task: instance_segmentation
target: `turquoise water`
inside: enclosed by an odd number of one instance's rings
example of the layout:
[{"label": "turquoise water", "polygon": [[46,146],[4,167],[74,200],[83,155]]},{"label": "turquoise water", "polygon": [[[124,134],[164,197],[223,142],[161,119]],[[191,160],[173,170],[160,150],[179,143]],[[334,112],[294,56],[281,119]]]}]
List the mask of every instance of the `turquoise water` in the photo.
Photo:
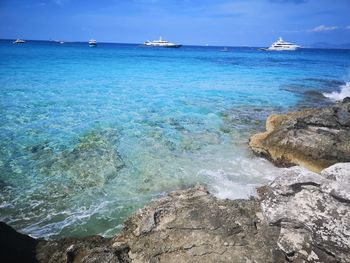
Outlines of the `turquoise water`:
[{"label": "turquoise water", "polygon": [[62,45],[51,42],[32,42],[22,45],[13,45],[9,42],[0,41],[0,220],[8,223],[17,229],[36,237],[53,238],[65,236],[84,236],[94,234],[109,236],[119,231],[125,218],[136,210],[167,191],[186,187],[199,183],[206,184],[209,190],[220,198],[245,198],[254,193],[254,188],[273,179],[279,170],[263,159],[254,157],[247,145],[249,135],[264,128],[264,121],[269,114],[325,105],[331,102],[328,93],[340,98],[350,75],[350,50],[301,50],[294,52],[265,52],[252,48],[230,48],[230,52],[220,52],[220,47],[184,47],[180,49],[161,49],[143,48],[136,45],[101,44],[96,48],[89,48],[86,43],[66,43]]}]

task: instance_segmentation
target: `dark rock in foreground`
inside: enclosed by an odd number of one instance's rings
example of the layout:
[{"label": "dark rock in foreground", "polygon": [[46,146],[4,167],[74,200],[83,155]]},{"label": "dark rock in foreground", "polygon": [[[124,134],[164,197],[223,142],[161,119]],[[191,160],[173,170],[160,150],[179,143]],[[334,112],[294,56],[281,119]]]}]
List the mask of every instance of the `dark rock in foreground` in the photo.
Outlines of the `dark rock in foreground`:
[{"label": "dark rock in foreground", "polygon": [[[7,249],[10,260],[0,262],[17,262],[18,254],[22,250],[29,260],[20,262],[45,262],[86,263],[109,262],[222,262],[253,262],[257,263],[280,262],[346,263],[350,261],[350,163],[343,163],[332,166],[318,174],[299,167],[285,169],[282,175],[275,179],[273,183],[260,189],[261,200],[221,200],[212,196],[201,186],[185,190],[172,192],[139,211],[127,220],[121,233],[112,238],[105,238],[97,236],[82,238],[67,238],[54,241],[36,241],[27,236],[22,243],[23,236],[14,231],[6,232],[7,226],[2,224],[1,234],[2,240],[4,228],[9,240],[18,240],[18,242],[2,243],[0,255],[3,255],[3,249]],[[36,259],[33,253],[36,246]]]},{"label": "dark rock in foreground", "polygon": [[7,263],[16,263],[20,262],[33,263],[37,263],[36,253],[36,249],[38,241],[26,235],[21,234],[17,232],[12,228],[4,223],[0,222],[0,262]]},{"label": "dark rock in foreground", "polygon": [[266,122],[266,132],[257,134],[251,137],[249,144],[252,149],[256,154],[267,158],[272,161],[277,165],[284,166],[301,165],[313,171],[318,172],[327,167],[339,162],[350,162],[350,98],[346,98],[341,102],[330,107],[318,110],[307,110],[300,112],[289,113],[284,115],[271,115]]}]

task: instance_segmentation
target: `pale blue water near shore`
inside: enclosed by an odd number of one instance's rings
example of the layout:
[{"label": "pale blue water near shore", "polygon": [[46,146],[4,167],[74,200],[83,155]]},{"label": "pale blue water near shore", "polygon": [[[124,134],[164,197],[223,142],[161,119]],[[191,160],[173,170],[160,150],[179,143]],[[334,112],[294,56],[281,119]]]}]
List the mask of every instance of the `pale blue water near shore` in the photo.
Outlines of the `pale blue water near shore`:
[{"label": "pale blue water near shore", "polygon": [[206,184],[209,190],[221,198],[245,198],[254,193],[254,187],[265,183],[274,178],[279,170],[266,161],[253,156],[247,145],[249,135],[263,129],[267,115],[308,107],[323,106],[349,92],[350,66],[350,50],[318,50],[306,49],[293,52],[265,52],[252,48],[230,48],[230,52],[221,52],[219,47],[184,47],[180,49],[157,49],[143,48],[136,45],[101,44],[96,48],[89,48],[86,43],[76,43],[30,42],[24,45],[13,45],[7,41],[0,41],[0,220],[8,223],[17,229],[36,237],[51,238],[97,234],[109,236],[120,230],[123,220],[134,211],[167,191],[187,187],[198,182]]}]

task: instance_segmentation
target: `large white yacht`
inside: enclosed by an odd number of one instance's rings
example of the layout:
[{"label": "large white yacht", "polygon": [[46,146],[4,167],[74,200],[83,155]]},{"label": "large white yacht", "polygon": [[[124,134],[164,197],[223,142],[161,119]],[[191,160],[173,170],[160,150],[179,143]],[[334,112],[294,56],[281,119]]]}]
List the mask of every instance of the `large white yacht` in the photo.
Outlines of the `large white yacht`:
[{"label": "large white yacht", "polygon": [[22,44],[26,43],[26,41],[21,39],[17,39],[12,43],[15,44]]},{"label": "large white yacht", "polygon": [[290,50],[292,51],[297,49],[301,47],[292,43],[286,42],[280,37],[277,41],[272,44],[272,45],[268,48],[264,50],[275,51],[279,51]]},{"label": "large white yacht", "polygon": [[173,43],[170,42],[162,39],[162,37],[161,36],[159,40],[149,41],[144,42],[144,45],[150,47],[157,47],[174,48],[178,48],[182,46],[182,45],[177,44]]},{"label": "large white yacht", "polygon": [[91,39],[90,41],[89,39],[89,46],[92,47],[96,47],[97,45],[97,41],[95,39]]}]

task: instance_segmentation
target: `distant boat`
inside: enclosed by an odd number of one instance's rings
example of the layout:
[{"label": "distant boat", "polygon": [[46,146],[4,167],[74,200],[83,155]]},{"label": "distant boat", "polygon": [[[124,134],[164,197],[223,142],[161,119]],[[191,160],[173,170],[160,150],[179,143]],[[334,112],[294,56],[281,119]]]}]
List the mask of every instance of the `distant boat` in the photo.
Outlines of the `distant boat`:
[{"label": "distant boat", "polygon": [[173,48],[178,48],[182,46],[182,45],[177,44],[173,43],[170,42],[162,39],[162,37],[161,36],[159,40],[149,41],[144,42],[144,44],[142,45],[149,47],[156,47]]},{"label": "distant boat", "polygon": [[15,44],[22,44],[26,43],[26,41],[21,39],[17,39],[12,43]]},{"label": "distant boat", "polygon": [[224,47],[224,48],[219,51],[221,52],[229,52],[229,49],[226,47]]},{"label": "distant boat", "polygon": [[59,41],[60,44],[64,44],[66,42],[62,41]]},{"label": "distant boat", "polygon": [[89,47],[96,47],[97,45],[97,41],[93,39],[92,38],[89,42]]},{"label": "distant boat", "polygon": [[269,48],[261,49],[259,50],[274,51],[293,51],[301,47],[292,43],[286,42],[280,37],[277,41],[272,44]]}]

